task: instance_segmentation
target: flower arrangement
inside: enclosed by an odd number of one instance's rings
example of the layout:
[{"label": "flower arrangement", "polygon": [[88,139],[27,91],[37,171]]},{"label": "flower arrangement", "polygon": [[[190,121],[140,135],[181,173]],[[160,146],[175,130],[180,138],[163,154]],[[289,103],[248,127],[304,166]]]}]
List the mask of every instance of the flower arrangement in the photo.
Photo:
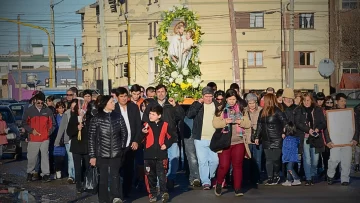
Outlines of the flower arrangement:
[{"label": "flower arrangement", "polygon": [[[198,20],[199,16],[195,13],[187,8],[186,6],[180,7],[175,6],[171,10],[162,12],[162,18],[163,20],[159,28],[159,34],[157,38],[158,54],[156,58],[156,62],[160,68],[160,71],[156,79],[156,83],[167,85],[169,96],[173,98],[177,101],[182,102],[187,97],[191,97],[197,99],[201,97],[201,89],[200,85],[202,81],[201,76],[200,65],[201,63],[198,56],[199,52],[199,46],[202,42],[201,36],[205,33],[201,33],[201,27],[197,25],[196,21]],[[168,49],[170,44],[167,35],[170,27],[174,19],[178,19],[182,18],[186,25],[186,30],[192,30],[194,33],[192,39],[195,45],[192,49],[192,55],[186,68],[179,68],[170,59]]]}]

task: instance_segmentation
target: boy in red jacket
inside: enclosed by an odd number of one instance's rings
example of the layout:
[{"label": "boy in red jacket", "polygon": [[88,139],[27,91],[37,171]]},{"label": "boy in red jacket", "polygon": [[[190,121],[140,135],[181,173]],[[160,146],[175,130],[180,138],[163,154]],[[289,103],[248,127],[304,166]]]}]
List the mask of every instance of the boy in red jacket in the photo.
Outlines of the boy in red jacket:
[{"label": "boy in red jacket", "polygon": [[162,198],[162,202],[165,203],[168,201],[169,197],[166,186],[166,177],[168,165],[168,156],[167,149],[173,144],[172,135],[177,132],[173,129],[170,129],[168,123],[161,120],[161,116],[163,112],[163,108],[160,106],[155,106],[150,109],[149,117],[150,123],[144,123],[144,127],[142,130],[144,137],[140,140],[138,140],[138,143],[144,140],[145,147],[144,152],[144,161],[145,177],[145,181],[149,195],[150,202],[157,202],[157,191],[156,187],[157,183],[157,179],[159,179],[160,191]]}]

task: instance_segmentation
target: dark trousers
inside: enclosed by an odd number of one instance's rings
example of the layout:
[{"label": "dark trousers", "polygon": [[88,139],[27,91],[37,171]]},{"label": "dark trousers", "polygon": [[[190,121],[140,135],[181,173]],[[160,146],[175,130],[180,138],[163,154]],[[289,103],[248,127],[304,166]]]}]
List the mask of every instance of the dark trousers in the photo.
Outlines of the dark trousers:
[{"label": "dark trousers", "polygon": [[145,180],[146,187],[150,198],[152,197],[156,197],[157,195],[157,188],[156,190],[157,183],[157,179],[159,179],[160,193],[161,194],[165,193],[167,192],[166,181],[166,177],[168,166],[168,159],[163,159],[165,160],[144,160]]},{"label": "dark trousers", "polygon": [[55,167],[55,171],[62,171],[63,167],[64,169],[64,164],[65,156],[54,156]]},{"label": "dark trousers", "polygon": [[281,167],[281,156],[282,150],[280,149],[264,149],[266,160],[266,167],[268,178],[278,177]]},{"label": "dark trousers", "polygon": [[132,187],[132,183],[134,174],[134,170],[135,160],[136,151],[131,150],[131,148],[128,148],[125,153],[123,158],[124,160],[121,170],[123,179],[123,194],[126,196],[128,196],[131,191]]},{"label": "dark trousers", "polygon": [[89,168],[89,159],[90,161],[89,155],[87,155],[77,154],[73,153],[73,157],[75,173],[75,177],[76,187],[78,190],[82,189],[83,184],[85,171]]},{"label": "dark trousers", "polygon": [[[112,202],[114,198],[119,198],[123,199],[122,191],[122,187],[120,183],[120,176],[119,171],[121,166],[122,160],[121,158],[97,158],[97,166],[99,169],[100,173],[98,198],[100,203],[110,203]],[[109,167],[110,169],[110,181],[109,178]],[[110,194],[108,190],[110,184]]]}]

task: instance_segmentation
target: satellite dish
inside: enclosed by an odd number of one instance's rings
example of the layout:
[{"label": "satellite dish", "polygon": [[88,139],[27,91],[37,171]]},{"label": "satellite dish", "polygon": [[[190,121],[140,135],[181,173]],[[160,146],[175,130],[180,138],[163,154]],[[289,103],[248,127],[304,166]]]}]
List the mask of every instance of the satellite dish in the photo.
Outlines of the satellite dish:
[{"label": "satellite dish", "polygon": [[331,76],[335,70],[335,65],[333,61],[330,59],[326,58],[321,60],[318,66],[318,70],[320,75],[325,78],[327,78]]}]

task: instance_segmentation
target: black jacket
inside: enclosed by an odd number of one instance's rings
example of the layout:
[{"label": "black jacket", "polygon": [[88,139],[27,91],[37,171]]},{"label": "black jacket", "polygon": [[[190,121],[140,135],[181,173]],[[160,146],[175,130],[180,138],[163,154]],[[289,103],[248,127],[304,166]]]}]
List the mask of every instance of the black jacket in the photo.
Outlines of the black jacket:
[{"label": "black jacket", "polygon": [[254,140],[259,139],[262,143],[263,148],[266,149],[277,149],[282,148],[282,140],[283,142],[282,136],[284,128],[287,122],[286,116],[279,108],[275,108],[275,112],[274,115],[269,116],[265,117],[261,117],[262,112],[263,110],[260,111],[258,120],[257,125],[257,129]]},{"label": "black jacket", "polygon": [[69,121],[66,131],[71,141],[70,152],[74,153],[75,154],[88,154],[88,134],[87,130],[88,126],[87,126],[86,122],[83,122],[83,127],[81,131],[81,140],[78,140],[78,131],[79,133],[78,127],[79,123],[78,121],[78,117],[76,114],[72,114]]},{"label": "black jacket", "polygon": [[[160,160],[167,159],[168,155],[167,150],[171,147],[174,142],[172,137],[170,136],[175,133],[176,129],[172,129],[168,124],[168,123],[161,120],[157,123],[153,122],[149,122],[148,125],[148,132],[147,134],[143,134],[144,146],[145,144],[144,151],[144,159],[156,159]],[[161,150],[161,147],[164,143],[166,146],[166,150]],[[145,122],[144,127],[146,124]]]},{"label": "black jacket", "polygon": [[[179,105],[177,104],[174,108],[167,100],[166,98],[166,101],[163,106],[163,114],[161,118],[164,122],[167,122],[171,129],[176,129],[178,125],[177,125],[180,121],[184,119],[184,113],[185,115],[183,108]],[[150,122],[149,117],[149,113],[151,108],[156,105],[161,105],[157,102],[151,102],[146,108],[143,115],[142,121],[145,122],[149,123]],[[175,130],[174,135],[171,135],[173,139],[172,139],[174,142],[175,144],[178,140],[178,135],[176,130]]]},{"label": "black jacket", "polygon": [[[190,119],[193,119],[192,138],[197,140],[201,140],[202,130],[203,125],[204,109],[204,105],[196,101],[190,107],[187,113],[187,117]],[[215,110],[217,107],[217,103],[215,102],[213,102],[215,106]],[[214,114],[215,116],[215,111]],[[209,125],[211,125],[210,123]]]},{"label": "black jacket", "polygon": [[[306,122],[306,117],[307,117],[305,109],[303,106],[298,106],[295,110],[294,118],[296,129],[296,134],[300,139],[299,152],[301,153],[303,152],[303,148],[305,136],[305,133],[309,133],[310,129]],[[321,131],[325,129],[326,129],[326,122],[324,114],[322,108],[318,107],[315,107],[313,111],[313,130],[318,129]],[[318,137],[309,136],[309,145],[310,143],[312,147],[314,147],[318,149],[322,149],[324,146],[324,142],[320,132]],[[324,150],[319,150],[319,152],[325,150],[323,149]]]},{"label": "black jacket", "polygon": [[[137,105],[131,102],[130,101],[127,105],[127,111],[130,126],[131,132],[131,137],[130,144],[136,140],[137,140],[137,137],[141,136],[141,130],[142,130],[140,113],[139,109]],[[120,113],[121,115],[120,105],[121,104],[116,104],[115,107],[115,112]]]},{"label": "black jacket", "polygon": [[283,103],[282,104],[284,111],[285,114],[287,119],[287,122],[291,122],[295,123],[294,118],[295,110],[297,106],[294,104],[293,104],[290,106],[289,107]]},{"label": "black jacket", "polygon": [[98,157],[105,158],[117,158],[122,156],[123,152],[126,147],[127,138],[128,134],[124,119],[121,114],[114,111],[110,113],[102,112],[98,112],[98,114],[91,119],[89,126],[89,154],[90,158],[94,158]]}]

